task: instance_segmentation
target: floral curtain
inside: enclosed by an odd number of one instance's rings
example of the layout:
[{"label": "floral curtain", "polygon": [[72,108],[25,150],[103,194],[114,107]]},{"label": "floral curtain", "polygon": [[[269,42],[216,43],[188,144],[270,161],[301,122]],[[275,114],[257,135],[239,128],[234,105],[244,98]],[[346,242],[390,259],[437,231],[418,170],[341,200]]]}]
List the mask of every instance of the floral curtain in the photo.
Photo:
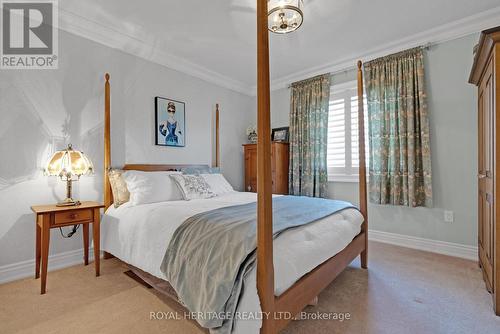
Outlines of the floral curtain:
[{"label": "floral curtain", "polygon": [[414,207],[421,206],[432,207],[432,187],[431,156],[429,132],[429,122],[424,81],[424,65],[423,52],[421,48],[417,48],[369,62],[365,64],[365,77],[368,108],[370,153],[369,178],[370,202],[377,204],[401,205]]},{"label": "floral curtain", "polygon": [[290,129],[290,152],[289,175],[289,194],[315,197],[326,197],[328,180],[327,167],[328,118],[328,113],[330,90],[330,75],[327,74],[292,84],[291,90]]}]

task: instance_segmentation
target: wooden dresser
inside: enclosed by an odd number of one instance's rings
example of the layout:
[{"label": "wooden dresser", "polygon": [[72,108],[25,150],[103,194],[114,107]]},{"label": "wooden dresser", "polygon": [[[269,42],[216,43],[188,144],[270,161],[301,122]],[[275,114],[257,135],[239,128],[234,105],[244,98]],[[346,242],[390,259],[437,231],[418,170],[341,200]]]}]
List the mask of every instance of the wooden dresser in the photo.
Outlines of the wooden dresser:
[{"label": "wooden dresser", "polygon": [[[272,167],[272,182],[273,180],[272,188],[273,194],[288,194],[288,179],[289,157],[289,143],[273,142],[272,145],[272,159],[271,163]],[[245,190],[249,192],[257,192],[257,144],[245,144],[244,146],[245,160]]]},{"label": "wooden dresser", "polygon": [[470,76],[469,82],[478,86],[478,236],[479,262],[488,291],[492,294],[495,313],[500,316],[500,221],[500,207],[497,201],[500,197],[500,163],[496,163],[500,157],[500,27],[482,32]]}]

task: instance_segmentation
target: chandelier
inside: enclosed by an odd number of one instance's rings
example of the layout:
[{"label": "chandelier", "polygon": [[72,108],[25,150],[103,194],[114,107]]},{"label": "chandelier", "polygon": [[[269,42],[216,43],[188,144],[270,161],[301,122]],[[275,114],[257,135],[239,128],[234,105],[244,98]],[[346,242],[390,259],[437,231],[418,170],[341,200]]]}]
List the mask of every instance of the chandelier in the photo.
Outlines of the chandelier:
[{"label": "chandelier", "polygon": [[298,29],[303,24],[303,14],[302,10],[303,6],[303,0],[268,0],[268,27],[271,32],[280,34],[284,34],[292,32]]}]

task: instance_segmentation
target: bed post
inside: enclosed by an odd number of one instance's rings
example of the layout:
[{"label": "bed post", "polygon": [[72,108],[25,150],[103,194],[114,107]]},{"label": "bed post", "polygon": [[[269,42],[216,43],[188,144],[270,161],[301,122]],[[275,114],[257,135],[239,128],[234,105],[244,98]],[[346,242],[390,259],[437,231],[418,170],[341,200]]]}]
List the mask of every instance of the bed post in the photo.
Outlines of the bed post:
[{"label": "bed post", "polygon": [[365,151],[365,135],[364,112],[364,98],[363,79],[362,62],[358,60],[358,74],[357,78],[358,82],[358,120],[359,124],[358,128],[359,162],[359,200],[360,210],[364,217],[364,222],[362,226],[362,230],[365,234],[365,248],[361,255],[361,267],[367,270],[368,250],[368,221],[367,198],[366,166]]},{"label": "bed post", "polygon": [[104,199],[105,211],[112,204],[112,200],[111,187],[107,174],[108,171],[111,167],[111,154],[110,131],[110,85],[109,80],[110,76],[107,72],[105,75],[105,88],[104,111],[105,114],[104,121],[104,172],[103,176],[104,180]]},{"label": "bed post", "polygon": [[[105,88],[104,111],[104,168],[103,172],[104,190],[104,199],[105,211],[111,206],[113,201],[112,196],[111,187],[107,173],[111,166],[111,160],[110,125],[110,85],[109,80],[110,76],[107,72],[105,75]],[[107,252],[103,252],[103,259],[108,259],[113,258],[113,255]]]},{"label": "bed post", "polygon": [[267,4],[268,0],[257,0],[257,89],[258,105],[257,122],[258,126],[257,161],[257,190],[258,195],[257,208],[257,287],[263,315],[261,334],[276,334],[274,315],[275,306],[274,283],[273,253],[272,192],[271,157],[270,106],[269,48],[268,21]]},{"label": "bed post", "polygon": [[217,102],[216,107],[215,121],[216,131],[216,135],[215,139],[216,151],[215,167],[220,167],[220,146],[219,127],[219,105]]}]

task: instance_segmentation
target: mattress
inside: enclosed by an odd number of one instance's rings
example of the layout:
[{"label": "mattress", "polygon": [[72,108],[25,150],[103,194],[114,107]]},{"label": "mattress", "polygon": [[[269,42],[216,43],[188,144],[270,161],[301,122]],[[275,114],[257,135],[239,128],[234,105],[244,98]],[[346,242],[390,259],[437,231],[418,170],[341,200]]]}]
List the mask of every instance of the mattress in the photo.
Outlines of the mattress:
[{"label": "mattress", "polygon": [[[106,212],[101,223],[101,249],[112,254],[121,260],[161,279],[166,279],[159,268],[174,231],[185,220],[195,214],[223,207],[253,202],[257,200],[256,193],[233,192],[212,198],[187,201],[174,201],[132,206],[127,203],[118,208],[110,207]],[[363,218],[360,212],[354,209],[347,209],[307,225],[285,231],[274,241],[275,294],[279,296],[303,276],[328,259],[343,250],[360,232]],[[259,333],[261,322],[258,318],[245,315],[261,312],[256,286],[256,270],[254,269],[245,280],[245,289],[237,310],[243,317],[252,319],[236,320],[233,332],[242,334]]]}]

